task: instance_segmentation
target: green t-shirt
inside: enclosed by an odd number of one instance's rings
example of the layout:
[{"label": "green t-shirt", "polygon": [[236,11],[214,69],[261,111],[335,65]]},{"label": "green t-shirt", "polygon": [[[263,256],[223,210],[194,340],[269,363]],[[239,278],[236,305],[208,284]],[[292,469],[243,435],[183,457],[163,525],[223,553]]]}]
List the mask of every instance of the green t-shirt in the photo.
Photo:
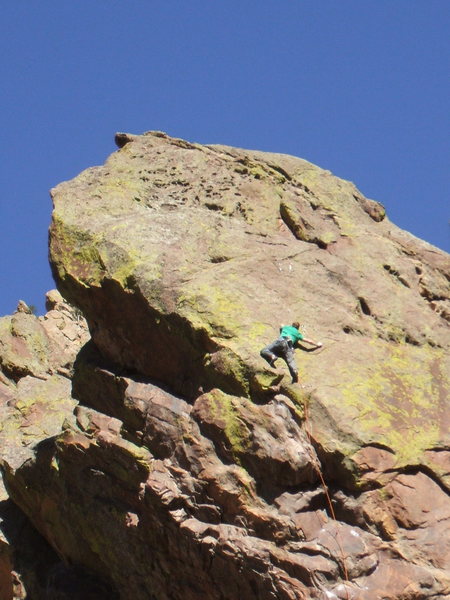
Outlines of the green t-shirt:
[{"label": "green t-shirt", "polygon": [[299,341],[303,339],[303,335],[296,328],[292,326],[285,326],[281,328],[280,332],[280,336],[292,338],[291,339],[294,345]]}]

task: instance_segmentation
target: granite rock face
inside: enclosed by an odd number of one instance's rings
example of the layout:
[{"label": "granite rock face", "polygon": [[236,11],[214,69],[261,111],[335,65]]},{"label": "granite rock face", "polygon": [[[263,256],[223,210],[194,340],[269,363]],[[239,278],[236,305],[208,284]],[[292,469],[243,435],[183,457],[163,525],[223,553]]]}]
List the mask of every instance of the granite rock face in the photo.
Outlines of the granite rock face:
[{"label": "granite rock face", "polygon": [[[153,132],[138,136],[117,134],[119,148],[102,167],[94,167],[52,190],[54,208],[50,233],[50,261],[59,290],[86,318],[92,339],[80,350],[79,340],[56,351],[34,317],[22,311],[0,323],[8,333],[0,346],[6,429],[28,415],[14,411],[20,395],[45,385],[39,397],[57,398],[59,421],[46,426],[47,410],[32,422],[42,430],[30,444],[21,437],[13,450],[2,449],[3,474],[10,497],[63,560],[109,597],[161,600],[307,599],[402,600],[450,597],[449,280],[450,256],[392,225],[380,203],[365,198],[355,186],[306,161],[289,156],[218,146],[202,146]],[[305,336],[324,342],[319,351],[302,344],[296,352],[301,383],[293,386],[283,364],[272,370],[258,354],[261,348],[277,337],[279,322],[301,321]],[[29,411],[40,413],[35,393]]]}]

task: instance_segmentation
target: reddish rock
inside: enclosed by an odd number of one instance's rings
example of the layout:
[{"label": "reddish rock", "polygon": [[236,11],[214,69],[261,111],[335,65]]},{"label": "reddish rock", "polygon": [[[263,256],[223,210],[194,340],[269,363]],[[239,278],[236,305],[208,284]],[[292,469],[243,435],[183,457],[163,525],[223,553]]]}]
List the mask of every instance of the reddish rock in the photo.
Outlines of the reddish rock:
[{"label": "reddish rock", "polygon": [[[50,249],[52,267],[59,289],[78,309],[72,308],[54,291],[47,298],[48,315],[38,319],[24,309],[0,320],[1,461],[9,495],[67,565],[45,565],[45,581],[52,598],[104,597],[143,600],[228,600],[331,599],[354,600],[450,598],[449,557],[449,320],[449,256],[392,225],[380,203],[364,198],[356,187],[299,158],[219,146],[202,146],[153,132],[140,136],[121,134],[116,138],[120,149],[103,165],[55,188]],[[302,345],[297,351],[302,386],[289,384],[284,365],[272,370],[259,356],[260,349],[278,335],[278,323],[301,319],[305,335],[325,342],[319,352]],[[0,553],[0,572],[7,582],[18,556],[12,545]],[[85,315],[93,340],[81,349],[88,337],[80,309]],[[33,588],[37,600],[45,597]]]}]

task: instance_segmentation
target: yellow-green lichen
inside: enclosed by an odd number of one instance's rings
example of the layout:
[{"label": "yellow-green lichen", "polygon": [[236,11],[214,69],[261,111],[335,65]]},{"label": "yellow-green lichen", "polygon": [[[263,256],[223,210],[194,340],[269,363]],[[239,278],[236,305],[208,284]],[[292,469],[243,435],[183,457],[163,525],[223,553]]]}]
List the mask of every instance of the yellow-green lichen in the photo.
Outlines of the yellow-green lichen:
[{"label": "yellow-green lichen", "polygon": [[92,190],[92,194],[96,194],[102,197],[106,196],[110,200],[113,198],[139,198],[144,195],[147,186],[143,180],[132,176],[124,176],[119,174],[115,177],[110,176],[104,179]]},{"label": "yellow-green lichen", "polygon": [[59,278],[63,281],[68,274],[85,286],[94,285],[99,285],[104,273],[104,267],[102,264],[97,247],[99,240],[92,235],[85,232],[81,232],[62,221],[58,217],[54,216],[52,226],[51,259],[56,268]]},{"label": "yellow-green lichen", "polygon": [[11,334],[15,337],[22,338],[26,344],[29,351],[39,362],[41,364],[46,367],[48,364],[49,346],[48,339],[36,318],[34,316],[18,313],[11,318]]},{"label": "yellow-green lichen", "polygon": [[217,382],[217,374],[222,379],[221,386],[225,385],[224,389],[240,395],[249,396],[248,368],[236,352],[224,345],[221,349],[215,352],[208,367],[213,369],[211,376],[211,383]]},{"label": "yellow-green lichen", "polygon": [[132,248],[126,251],[121,247],[117,246],[117,247],[109,245],[108,247],[101,247],[100,252],[100,259],[102,264],[105,268],[108,277],[120,283],[122,287],[126,288],[128,286],[130,279],[134,274],[139,263],[139,258],[138,253],[134,250]]},{"label": "yellow-green lichen", "polygon": [[333,243],[337,241],[339,237],[339,233],[331,231],[325,232],[320,234],[320,241],[327,245]]},{"label": "yellow-green lichen", "polygon": [[344,380],[340,389],[341,399],[348,415],[357,425],[360,434],[368,441],[381,443],[394,451],[400,464],[414,463],[419,459],[425,449],[432,447],[439,442],[440,429],[438,381],[433,373],[433,365],[438,358],[438,353],[430,349],[427,356],[425,347],[418,349],[399,344],[385,349],[385,356],[361,375],[354,371],[350,373],[342,373]]},{"label": "yellow-green lichen", "polygon": [[246,339],[251,343],[255,350],[260,348],[261,340],[265,339],[271,335],[273,328],[268,326],[265,324],[258,321],[253,321],[245,331]]},{"label": "yellow-green lichen", "polygon": [[220,286],[213,282],[198,282],[189,289],[186,287],[182,294],[179,295],[178,302],[182,309],[183,314],[187,308],[189,313],[193,311],[200,315],[202,320],[208,324],[208,328],[218,337],[222,337],[229,338],[234,336],[243,320],[249,321],[247,308],[239,297],[239,293],[232,289],[227,290],[224,286]]},{"label": "yellow-green lichen", "polygon": [[267,391],[276,384],[277,380],[280,381],[280,375],[274,373],[266,369],[256,372],[253,376],[252,382],[254,387],[258,390]]},{"label": "yellow-green lichen", "polygon": [[237,410],[234,405],[235,398],[225,394],[219,390],[213,390],[209,395],[209,405],[211,410],[212,416],[216,419],[223,421],[224,425],[224,432],[230,448],[233,458],[237,464],[241,465],[240,456],[248,450],[249,446],[249,431],[241,419]]}]

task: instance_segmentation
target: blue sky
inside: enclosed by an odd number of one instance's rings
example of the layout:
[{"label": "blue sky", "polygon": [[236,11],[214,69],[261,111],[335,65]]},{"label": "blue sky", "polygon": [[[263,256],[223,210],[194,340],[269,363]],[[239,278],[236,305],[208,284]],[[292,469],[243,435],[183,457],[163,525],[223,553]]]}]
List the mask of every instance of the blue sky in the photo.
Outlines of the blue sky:
[{"label": "blue sky", "polygon": [[114,148],[115,131],[138,133],[155,129],[199,143],[220,143],[300,156],[356,184],[365,195],[383,203],[392,222],[446,251],[450,251],[449,146],[450,1],[446,0],[142,0],[83,0],[76,1],[29,0],[3,3],[0,45],[1,97],[1,179],[0,218],[2,224],[0,274],[0,315],[12,313],[21,298],[43,313],[45,291],[54,287],[47,261],[47,233],[51,211],[48,189],[93,165],[102,164]]}]

